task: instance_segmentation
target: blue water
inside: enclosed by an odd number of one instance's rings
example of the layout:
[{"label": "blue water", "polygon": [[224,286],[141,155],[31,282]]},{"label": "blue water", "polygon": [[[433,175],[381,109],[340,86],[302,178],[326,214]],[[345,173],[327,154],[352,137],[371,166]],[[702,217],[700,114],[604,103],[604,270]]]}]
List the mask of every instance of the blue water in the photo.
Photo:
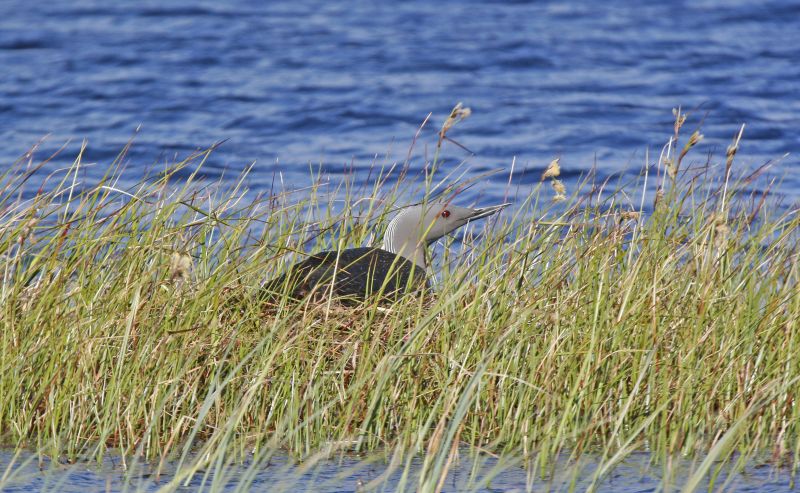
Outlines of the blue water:
[{"label": "blue water", "polygon": [[131,136],[137,132],[126,175],[134,182],[143,166],[169,161],[226,138],[204,171],[208,178],[229,177],[256,161],[249,185],[265,188],[279,170],[285,183],[296,186],[308,185],[308,163],[323,163],[323,169],[334,176],[352,167],[358,180],[369,180],[364,170],[376,162],[402,161],[419,124],[432,112],[432,121],[423,131],[412,167],[421,167],[427,144],[430,157],[437,127],[458,100],[473,109],[473,116],[451,132],[474,156],[452,145],[444,153],[451,164],[467,158],[472,174],[500,168],[506,173],[484,180],[483,194],[501,196],[513,157],[519,177],[526,169],[535,178],[550,159],[560,155],[568,180],[597,164],[600,174],[639,173],[647,147],[656,152],[672,132],[671,108],[681,105],[690,111],[689,132],[703,119],[706,138],[695,157],[702,162],[707,152],[722,154],[741,123],[747,124],[738,162],[743,170],[790,153],[772,172],[787,178],[782,191],[796,201],[800,188],[796,175],[800,137],[800,1],[721,1],[661,2],[647,6],[631,0],[604,6],[602,2],[480,2],[476,1],[342,2],[170,1],[112,2],[96,0],[1,0],[0,5],[0,165],[8,165],[48,134],[34,157],[43,158],[71,139],[51,168],[72,162],[84,137],[89,140],[84,181],[97,179]]},{"label": "blue water", "polygon": [[[167,462],[157,475],[157,464],[135,464],[129,458],[126,469],[119,457],[106,456],[102,462],[84,461],[71,465],[45,460],[40,466],[37,457],[29,453],[18,455],[0,449],[0,491],[11,493],[31,493],[35,491],[67,493],[134,491],[288,491],[312,491],[318,493],[344,493],[370,491],[415,491],[422,467],[421,458],[413,459],[407,472],[408,480],[403,484],[404,467],[389,472],[386,460],[344,457],[316,462],[312,465],[299,463],[283,455],[276,456],[267,464],[235,463],[219,470],[214,467],[202,468],[186,482],[171,485],[176,473],[175,465]],[[584,491],[591,485],[599,458],[588,455],[576,461],[564,457],[557,459],[550,471],[533,471],[516,464],[506,464],[489,456],[480,457],[470,456],[465,449],[457,462],[453,464],[443,484],[443,493],[471,492],[490,493],[509,492]],[[665,491],[680,491],[701,461],[675,458],[670,467],[650,465],[651,457],[645,453],[634,453],[624,459],[597,483],[597,492],[634,493]],[[699,490],[726,491],[772,493],[796,491],[790,467],[775,467],[767,463],[750,460],[744,467],[734,470],[726,466],[715,472],[712,484],[708,475],[700,484]]]}]

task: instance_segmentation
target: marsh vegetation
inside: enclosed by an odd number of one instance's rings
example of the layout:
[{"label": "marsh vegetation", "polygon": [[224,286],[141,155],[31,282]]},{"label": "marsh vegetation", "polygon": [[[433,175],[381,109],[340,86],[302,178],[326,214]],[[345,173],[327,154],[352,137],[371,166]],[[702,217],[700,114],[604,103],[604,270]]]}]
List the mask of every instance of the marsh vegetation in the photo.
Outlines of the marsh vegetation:
[{"label": "marsh vegetation", "polygon": [[675,133],[660,151],[648,156],[636,179],[603,180],[591,173],[569,187],[559,181],[562,163],[553,161],[533,187],[510,190],[515,208],[437,249],[434,295],[407,297],[387,308],[376,303],[344,308],[333,300],[263,306],[257,288],[307,252],[364,245],[378,238],[392,212],[409,198],[434,193],[455,196],[464,184],[434,161],[421,177],[410,176],[401,164],[375,169],[371,190],[312,176],[312,185],[301,190],[274,189],[259,196],[248,190],[246,173],[231,187],[197,180],[211,148],[167,168],[155,169],[135,187],[118,188],[124,150],[101,183],[79,183],[80,157],[40,189],[36,165],[22,159],[0,178],[0,428],[5,445],[32,449],[43,457],[101,458],[110,451],[156,464],[178,463],[174,485],[205,468],[217,468],[246,458],[257,465],[284,451],[303,460],[340,453],[380,452],[395,471],[422,457],[421,474],[405,487],[435,492],[465,445],[525,466],[533,477],[548,476],[564,453],[576,459],[589,451],[601,458],[595,474],[599,480],[631,452],[645,450],[661,465],[678,456],[703,457],[686,485],[688,489],[722,466],[718,461],[768,453],[776,464],[797,468],[800,414],[796,401],[800,371],[797,211],[771,206],[768,195],[751,192],[761,170],[737,170],[736,155],[742,134],[735,135],[725,154],[709,157],[693,150],[702,139],[698,131],[683,137],[681,113],[676,113]]}]

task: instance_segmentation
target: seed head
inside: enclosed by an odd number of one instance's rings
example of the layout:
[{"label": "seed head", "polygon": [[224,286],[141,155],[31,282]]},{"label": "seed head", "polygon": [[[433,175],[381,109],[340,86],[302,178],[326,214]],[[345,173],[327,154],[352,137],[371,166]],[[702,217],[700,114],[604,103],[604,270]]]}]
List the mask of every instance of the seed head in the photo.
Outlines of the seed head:
[{"label": "seed head", "polygon": [[726,154],[726,175],[730,170],[735,156],[738,151],[739,145],[744,129],[744,125],[742,125],[738,133],[734,138],[732,143],[727,147]]},{"label": "seed head", "polygon": [[632,211],[621,211],[620,216],[621,220],[638,220],[641,214],[637,211],[630,210]]},{"label": "seed head", "polygon": [[174,281],[179,279],[187,282],[190,278],[190,273],[192,265],[192,257],[185,253],[173,252],[170,259],[170,279]]},{"label": "seed head", "polygon": [[672,159],[665,159],[664,162],[668,176],[670,176],[670,178],[675,179],[677,175],[677,167]]},{"label": "seed head", "polygon": [[674,129],[676,135],[679,133],[680,129],[686,120],[686,114],[681,112],[680,106],[679,108],[673,108],[672,113],[675,118]]},{"label": "seed head", "polygon": [[704,136],[697,130],[695,130],[691,135],[686,145],[686,149],[690,148],[694,146],[703,140]]},{"label": "seed head", "polygon": [[35,216],[27,221],[23,227],[21,232],[17,239],[17,243],[21,244],[25,243],[28,238],[31,237],[34,228],[38,222],[38,220]]},{"label": "seed head", "polygon": [[553,179],[551,183],[551,185],[555,192],[560,195],[564,195],[566,192],[565,186],[564,185],[561,181],[557,179]]},{"label": "seed head", "polygon": [[559,164],[560,158],[556,158],[550,162],[542,176],[542,180],[550,178],[557,178],[560,174],[560,168]]},{"label": "seed head", "polygon": [[655,196],[653,206],[656,210],[663,199],[665,195],[663,188],[659,188],[656,193]]},{"label": "seed head", "polygon": [[461,121],[467,119],[471,114],[471,109],[468,107],[464,107],[462,103],[460,102],[455,105],[448,117],[445,121],[443,125],[440,134],[443,138],[447,132],[456,124]]}]

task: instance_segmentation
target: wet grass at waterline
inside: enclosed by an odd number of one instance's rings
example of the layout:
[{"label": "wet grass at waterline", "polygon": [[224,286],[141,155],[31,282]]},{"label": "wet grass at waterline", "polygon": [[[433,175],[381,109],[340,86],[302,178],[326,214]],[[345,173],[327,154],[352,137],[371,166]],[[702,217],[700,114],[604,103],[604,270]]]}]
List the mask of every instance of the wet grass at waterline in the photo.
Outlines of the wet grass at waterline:
[{"label": "wet grass at waterline", "polygon": [[571,192],[558,181],[559,163],[551,163],[541,183],[517,198],[516,209],[468,231],[463,243],[442,251],[434,296],[407,298],[388,308],[371,303],[354,309],[331,302],[264,306],[257,302],[259,283],[284,271],[304,251],[363,245],[382,228],[401,199],[416,191],[437,189],[431,175],[420,184],[403,175],[399,181],[376,178],[374,190],[359,189],[346,179],[335,185],[320,182],[298,193],[282,191],[254,200],[244,187],[246,177],[227,188],[185,179],[175,186],[170,178],[202,168],[203,152],[128,190],[114,186],[120,170],[115,162],[105,182],[95,186],[78,183],[80,157],[51,191],[30,194],[30,171],[18,166],[0,178],[0,397],[0,426],[5,444],[29,447],[49,456],[102,457],[108,448],[157,462],[203,457],[193,468],[220,466],[254,451],[263,461],[278,450],[306,458],[320,451],[381,451],[399,468],[420,453],[424,458],[417,487],[436,491],[462,444],[510,457],[539,474],[551,472],[559,455],[601,451],[598,479],[633,450],[648,450],[657,458],[702,454],[696,481],[717,468],[716,460],[769,452],[777,462],[797,466],[800,414],[795,401],[799,376],[797,227],[796,211],[778,212],[745,191],[756,177],[735,172],[736,139],[718,167],[703,160],[688,167],[699,133],[681,146],[672,140],[636,181],[614,192],[589,178]]}]

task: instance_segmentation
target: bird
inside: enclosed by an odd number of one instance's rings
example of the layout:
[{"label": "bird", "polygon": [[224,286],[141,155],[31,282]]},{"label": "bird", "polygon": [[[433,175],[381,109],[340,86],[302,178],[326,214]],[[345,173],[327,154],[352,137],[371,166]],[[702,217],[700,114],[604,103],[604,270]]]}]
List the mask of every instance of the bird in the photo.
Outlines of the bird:
[{"label": "bird", "polygon": [[426,259],[426,247],[433,242],[454,231],[469,222],[490,216],[507,207],[508,203],[479,208],[461,207],[442,200],[403,207],[388,224],[380,247],[364,247],[325,251],[314,254],[291,267],[288,272],[263,284],[261,289],[262,297],[275,301],[283,293],[287,293],[292,300],[298,301],[308,297],[317,298],[331,296],[344,304],[362,303],[375,296],[380,303],[393,302],[406,294],[419,292],[429,287]]}]

